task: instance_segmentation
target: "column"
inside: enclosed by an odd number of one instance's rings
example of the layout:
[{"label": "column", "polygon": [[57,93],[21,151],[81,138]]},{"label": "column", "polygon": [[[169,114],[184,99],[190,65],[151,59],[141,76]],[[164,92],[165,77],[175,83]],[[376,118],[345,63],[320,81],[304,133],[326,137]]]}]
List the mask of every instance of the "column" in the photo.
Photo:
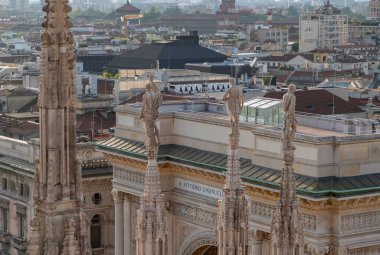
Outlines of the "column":
[{"label": "column", "polygon": [[124,255],[130,255],[131,253],[131,205],[130,198],[128,194],[125,194],[124,199]]},{"label": "column", "polygon": [[262,240],[258,239],[254,239],[256,240],[253,240],[252,245],[252,255],[262,255]]},{"label": "column", "polygon": [[117,190],[113,189],[112,192],[115,204],[115,255],[123,255],[124,253],[123,248],[123,236],[124,238],[123,231],[123,201],[122,192],[121,192]]}]

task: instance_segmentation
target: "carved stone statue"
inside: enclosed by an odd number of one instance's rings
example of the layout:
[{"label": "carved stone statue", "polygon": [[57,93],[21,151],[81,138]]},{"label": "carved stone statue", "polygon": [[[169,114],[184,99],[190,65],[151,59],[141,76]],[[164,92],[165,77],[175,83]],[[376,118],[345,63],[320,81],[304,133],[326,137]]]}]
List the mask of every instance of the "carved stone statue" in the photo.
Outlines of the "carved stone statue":
[{"label": "carved stone statue", "polygon": [[145,126],[147,139],[146,137],[146,146],[148,151],[157,153],[157,150],[160,143],[159,138],[159,130],[156,123],[159,113],[159,108],[162,103],[162,96],[156,85],[153,81],[153,77],[151,74],[150,81],[146,86],[146,92],[143,97],[143,104],[140,115],[140,119],[143,119]]},{"label": "carved stone statue", "polygon": [[282,130],[283,131],[281,140],[283,149],[290,149],[294,150],[296,149],[292,142],[296,132],[297,128],[297,122],[295,117],[295,113],[296,97],[294,93],[296,90],[296,86],[292,83],[289,87],[288,91],[283,97],[284,119],[284,124]]},{"label": "carved stone statue", "polygon": [[238,124],[239,116],[241,112],[243,105],[243,94],[242,90],[240,86],[236,86],[236,82],[234,78],[230,78],[230,87],[226,92],[223,97],[223,100],[226,101],[230,122],[232,130],[232,135],[237,135],[238,133]]}]

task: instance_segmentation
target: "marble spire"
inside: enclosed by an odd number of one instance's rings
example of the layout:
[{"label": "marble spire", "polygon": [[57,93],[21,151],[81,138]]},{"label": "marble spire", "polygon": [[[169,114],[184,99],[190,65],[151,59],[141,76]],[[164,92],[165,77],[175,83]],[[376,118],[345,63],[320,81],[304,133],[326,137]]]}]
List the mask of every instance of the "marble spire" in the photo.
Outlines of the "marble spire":
[{"label": "marble spire", "polygon": [[296,90],[295,85],[290,85],[288,92],[283,96],[284,118],[284,122],[282,130],[281,145],[282,146],[283,162],[282,176],[279,199],[276,205],[276,209],[272,219],[271,235],[272,233],[271,244],[272,254],[281,255],[303,255],[303,220],[301,215],[298,210],[298,203],[297,199],[293,166],[294,160],[294,152],[296,148],[293,144],[293,139],[295,135],[297,127],[297,123],[295,117],[295,112],[296,98],[294,94],[295,90]]},{"label": "marble spire", "polygon": [[239,127],[238,125],[239,117],[243,104],[243,95],[241,87],[235,85],[235,80],[231,78],[230,81],[230,87],[225,94],[223,99],[226,103],[229,115],[231,130],[229,137],[226,180],[223,190],[223,199],[219,201],[218,220],[218,255],[247,255],[248,251],[248,203],[244,189],[241,183],[240,170],[240,160],[238,152],[239,132]]},{"label": "marble spire", "polygon": [[144,192],[140,200],[140,207],[137,213],[136,240],[136,255],[163,255],[167,254],[167,211],[165,205],[165,197],[161,194],[160,175],[158,169],[157,156],[160,144],[159,135],[159,130],[157,124],[157,120],[159,113],[159,108],[162,102],[162,96],[156,85],[153,81],[153,76],[150,74],[150,81],[146,86],[146,92],[143,97],[143,105],[141,111],[140,117],[143,121],[145,125],[146,136],[146,140],[145,144],[147,153],[148,161],[144,184]]},{"label": "marble spire", "polygon": [[41,65],[39,102],[40,124],[40,144],[39,159],[35,160],[36,169],[34,195],[36,213],[31,223],[31,234],[27,254],[34,255],[69,255],[91,254],[91,248],[89,244],[89,226],[86,218],[81,210],[81,164],[76,158],[76,92],[74,80],[75,72],[75,57],[73,52],[74,40],[70,29],[72,25],[68,14],[71,10],[68,0],[45,0],[44,11],[43,31],[41,35]]}]

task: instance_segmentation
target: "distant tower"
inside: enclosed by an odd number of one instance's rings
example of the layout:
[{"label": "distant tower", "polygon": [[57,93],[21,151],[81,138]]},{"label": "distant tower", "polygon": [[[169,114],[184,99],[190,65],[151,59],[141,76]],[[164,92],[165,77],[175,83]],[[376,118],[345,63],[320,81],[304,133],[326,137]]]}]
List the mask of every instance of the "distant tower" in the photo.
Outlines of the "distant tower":
[{"label": "distant tower", "polygon": [[71,10],[68,0],[47,0],[43,8],[46,15],[42,25],[44,29],[41,36],[41,67],[39,105],[40,119],[40,147],[39,160],[36,160],[36,176],[34,194],[36,213],[31,223],[31,236],[27,254],[34,255],[84,255],[91,254],[91,249],[89,241],[89,224],[81,209],[81,164],[76,158],[76,89],[74,83],[75,57],[73,53],[74,38],[70,31],[72,24],[68,15]]},{"label": "distant tower", "polygon": [[235,81],[232,78],[231,83],[232,86],[228,89],[223,98],[227,103],[232,131],[229,137],[230,143],[228,147],[228,154],[227,165],[226,182],[223,191],[223,199],[219,201],[218,220],[218,255],[248,255],[248,202],[245,196],[245,191],[241,183],[240,170],[240,159],[238,153],[239,132],[238,123],[239,116],[243,105],[243,94],[241,88],[234,85]]},{"label": "distant tower", "polygon": [[219,5],[219,9],[216,13],[217,15],[218,25],[219,29],[236,29],[240,24],[240,14],[238,10],[236,10],[235,1],[236,0],[222,0],[222,2],[220,6]]},{"label": "distant tower", "polygon": [[235,8],[235,0],[222,0],[222,2],[220,6],[220,11],[223,12],[229,12],[230,10],[234,10]]},{"label": "distant tower", "polygon": [[284,125],[281,140],[284,165],[282,171],[282,175],[279,200],[276,206],[276,210],[272,220],[271,235],[272,233],[271,244],[272,254],[281,255],[303,255],[303,221],[298,209],[298,205],[296,193],[294,173],[293,165],[294,159],[294,153],[295,147],[292,142],[296,131],[295,108],[296,99],[294,94],[295,90],[295,86],[290,84],[289,90],[284,96],[283,102],[284,106]]}]

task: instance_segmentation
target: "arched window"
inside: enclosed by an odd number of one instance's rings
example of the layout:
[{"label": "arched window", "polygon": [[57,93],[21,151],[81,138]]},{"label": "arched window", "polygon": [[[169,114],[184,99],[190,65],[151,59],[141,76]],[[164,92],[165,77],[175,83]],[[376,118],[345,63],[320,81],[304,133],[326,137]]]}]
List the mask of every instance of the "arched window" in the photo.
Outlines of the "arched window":
[{"label": "arched window", "polygon": [[95,193],[92,198],[93,203],[96,204],[100,204],[101,202],[101,198],[102,200],[101,195],[100,193]]},{"label": "arched window", "polygon": [[95,214],[91,220],[91,245],[92,249],[101,248],[102,246],[102,238],[101,231],[102,233],[101,224],[101,217],[98,213],[96,216]]}]

